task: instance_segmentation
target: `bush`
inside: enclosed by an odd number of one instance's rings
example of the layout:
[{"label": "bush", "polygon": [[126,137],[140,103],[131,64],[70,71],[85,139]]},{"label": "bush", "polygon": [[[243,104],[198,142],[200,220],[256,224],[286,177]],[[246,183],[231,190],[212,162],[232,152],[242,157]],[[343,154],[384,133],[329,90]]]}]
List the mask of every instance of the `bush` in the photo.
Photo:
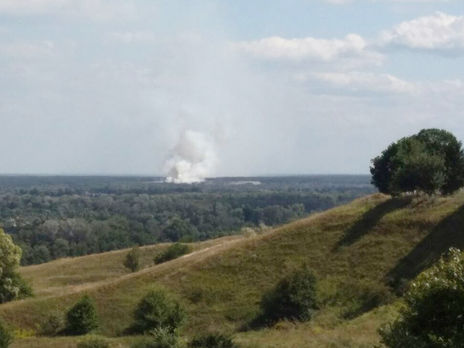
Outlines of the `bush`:
[{"label": "bush", "polygon": [[89,336],[84,339],[77,344],[77,348],[109,348],[109,343],[104,339],[100,337],[96,336]]},{"label": "bush", "polygon": [[60,312],[53,312],[55,313],[51,313],[41,325],[40,330],[40,334],[47,336],[55,336],[61,332],[64,328],[65,326],[63,314]]},{"label": "bush", "polygon": [[92,300],[88,295],[84,295],[67,313],[67,325],[66,329],[67,333],[74,335],[86,334],[90,332],[98,327],[98,319],[96,311],[94,304]]},{"label": "bush", "polygon": [[274,289],[264,295],[261,301],[261,312],[262,310],[261,320],[268,323],[273,323],[279,320],[284,319],[304,321],[310,320],[314,312],[317,308],[316,301],[316,279],[312,272],[306,267],[304,267],[281,280]]},{"label": "bush", "polygon": [[464,302],[464,253],[452,248],[447,255],[441,258],[436,265],[419,275],[411,285],[404,298],[406,306],[401,310],[399,319],[379,330],[383,342],[387,347],[396,348],[404,347],[433,348],[441,348],[464,347],[464,318],[463,314]]},{"label": "bush", "polygon": [[133,348],[180,348],[181,346],[177,333],[178,332],[172,332],[166,329],[159,328],[151,331],[149,333],[152,337],[146,337],[131,346]]},{"label": "bush", "polygon": [[155,264],[159,264],[170,260],[175,259],[190,252],[190,249],[187,245],[179,243],[174,243],[176,244],[173,244],[169,247],[163,252],[154,259]]},{"label": "bush", "polygon": [[189,348],[238,348],[238,347],[229,336],[224,335],[219,333],[215,333],[213,334],[208,334],[199,336],[194,338],[188,345]]},{"label": "bush", "polygon": [[149,292],[139,303],[134,313],[134,318],[135,320],[132,329],[134,332],[141,333],[148,333],[153,330],[158,329],[162,329],[174,333],[181,325],[185,319],[185,311],[178,302],[162,289],[157,289]]},{"label": "bush", "polygon": [[124,262],[124,266],[134,272],[140,269],[140,252],[139,247],[133,247],[128,253],[125,258]]},{"label": "bush", "polygon": [[0,348],[6,348],[11,344],[13,340],[13,336],[11,332],[4,322],[2,321],[0,321]]}]

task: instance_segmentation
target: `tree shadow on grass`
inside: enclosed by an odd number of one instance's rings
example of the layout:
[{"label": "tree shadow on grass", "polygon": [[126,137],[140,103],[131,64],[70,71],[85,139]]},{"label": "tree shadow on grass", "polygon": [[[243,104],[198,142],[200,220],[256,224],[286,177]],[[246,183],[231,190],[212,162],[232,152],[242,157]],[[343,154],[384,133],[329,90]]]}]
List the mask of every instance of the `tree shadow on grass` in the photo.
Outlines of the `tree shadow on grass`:
[{"label": "tree shadow on grass", "polygon": [[341,247],[350,245],[354,243],[365,235],[369,233],[372,228],[380,221],[382,217],[394,211],[406,207],[411,201],[413,197],[400,197],[396,198],[392,198],[384,202],[379,204],[367,212],[351,227],[346,231],[344,237],[336,244],[335,250]]},{"label": "tree shadow on grass", "polygon": [[398,291],[402,291],[401,287],[408,281],[414,278],[420,273],[438,260],[442,254],[446,252],[451,247],[464,248],[464,205],[444,219],[432,229],[429,233],[411,252],[398,262],[398,264],[387,274],[386,279],[389,284]]}]

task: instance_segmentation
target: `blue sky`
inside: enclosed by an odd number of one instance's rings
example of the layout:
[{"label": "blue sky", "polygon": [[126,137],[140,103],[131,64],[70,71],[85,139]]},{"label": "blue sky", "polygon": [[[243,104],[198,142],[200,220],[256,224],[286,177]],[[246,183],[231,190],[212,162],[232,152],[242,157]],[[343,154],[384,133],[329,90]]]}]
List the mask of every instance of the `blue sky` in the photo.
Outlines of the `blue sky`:
[{"label": "blue sky", "polygon": [[464,140],[464,2],[457,0],[302,0],[271,1],[147,0],[1,0],[0,5],[0,116],[3,131],[0,140],[0,173],[99,174],[161,174],[191,177],[228,175],[342,173],[368,173],[370,160],[392,141],[428,127],[446,128]]}]

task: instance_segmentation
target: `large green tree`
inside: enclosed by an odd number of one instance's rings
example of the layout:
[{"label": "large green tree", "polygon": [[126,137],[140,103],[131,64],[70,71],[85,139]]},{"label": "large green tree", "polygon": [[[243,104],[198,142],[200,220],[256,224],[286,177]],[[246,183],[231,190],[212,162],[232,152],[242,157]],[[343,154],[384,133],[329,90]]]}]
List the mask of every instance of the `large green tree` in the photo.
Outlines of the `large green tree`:
[{"label": "large green tree", "polygon": [[425,129],[415,135],[403,138],[392,144],[377,157],[372,160],[372,165],[370,169],[372,176],[372,182],[381,192],[396,195],[402,192],[422,191],[428,193],[440,192],[444,194],[450,194],[464,186],[464,154],[461,143],[448,131],[436,129]]},{"label": "large green tree", "polygon": [[0,303],[2,303],[27,296],[31,294],[31,290],[30,289],[21,277],[18,272],[22,252],[20,247],[14,244],[13,239],[0,228]]}]

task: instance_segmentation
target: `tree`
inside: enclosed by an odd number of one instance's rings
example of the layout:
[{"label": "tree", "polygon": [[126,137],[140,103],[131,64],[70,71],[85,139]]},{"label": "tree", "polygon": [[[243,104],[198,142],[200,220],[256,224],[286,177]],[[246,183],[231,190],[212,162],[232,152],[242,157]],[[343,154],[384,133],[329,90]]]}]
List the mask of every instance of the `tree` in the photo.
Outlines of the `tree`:
[{"label": "tree", "polygon": [[165,329],[172,333],[173,333],[178,329],[185,319],[185,312],[181,305],[165,291],[161,289],[157,289],[149,291],[139,303],[134,313],[134,320],[133,331],[140,333],[147,333],[155,329]]},{"label": "tree", "polygon": [[426,129],[418,132],[417,139],[418,139],[425,144],[428,152],[436,155],[443,159],[445,163],[445,182],[441,188],[444,194],[448,194],[452,193],[460,188],[464,185],[464,153],[462,147],[462,143],[457,140],[451,133],[444,130],[434,129]]},{"label": "tree", "polygon": [[140,252],[139,247],[133,247],[128,253],[125,258],[124,262],[124,266],[134,272],[140,269]]},{"label": "tree", "polygon": [[47,246],[43,244],[39,245],[34,246],[33,250],[34,258],[34,262],[38,264],[40,263],[44,263],[50,261],[51,257],[50,252]]},{"label": "tree", "polygon": [[163,231],[166,237],[171,241],[175,242],[185,237],[189,237],[196,236],[198,233],[197,229],[193,225],[186,221],[175,216],[170,222],[168,226]]},{"label": "tree", "polygon": [[398,143],[398,147],[396,169],[392,176],[390,186],[393,194],[397,194],[400,192],[410,192],[418,190],[432,194],[443,186],[445,182],[445,163],[443,158],[436,154],[427,151],[425,144],[414,137],[401,139]]},{"label": "tree", "polygon": [[262,319],[267,322],[272,323],[282,319],[305,321],[310,320],[314,312],[317,308],[316,299],[316,279],[313,273],[306,267],[301,268],[303,269],[298,270],[281,280],[276,287],[264,295],[261,301]]},{"label": "tree", "polygon": [[461,143],[449,132],[436,129],[425,129],[415,135],[403,138],[392,144],[377,157],[372,160],[372,165],[370,169],[372,176],[372,183],[378,188],[380,192],[395,195],[405,192],[422,191],[429,194],[439,191],[444,194],[450,194],[464,186],[464,154]]},{"label": "tree", "polygon": [[98,327],[98,319],[97,314],[93,300],[87,295],[84,295],[67,313],[67,325],[66,330],[69,334],[78,335],[85,334],[90,332]]},{"label": "tree", "polygon": [[408,347],[429,348],[451,348],[464,346],[464,317],[463,313],[464,303],[464,253],[451,247],[447,255],[441,258],[436,265],[419,275],[411,285],[404,298],[406,306],[401,310],[399,319],[380,330],[382,341],[387,347],[396,348]]},{"label": "tree", "polygon": [[31,290],[18,273],[18,269],[22,253],[20,247],[14,244],[12,238],[3,231],[3,229],[0,229],[0,303],[2,303],[31,295],[32,291]]},{"label": "tree", "polygon": [[57,238],[54,242],[52,248],[52,254],[54,259],[68,256],[69,254],[69,242],[66,240],[62,238]]}]

